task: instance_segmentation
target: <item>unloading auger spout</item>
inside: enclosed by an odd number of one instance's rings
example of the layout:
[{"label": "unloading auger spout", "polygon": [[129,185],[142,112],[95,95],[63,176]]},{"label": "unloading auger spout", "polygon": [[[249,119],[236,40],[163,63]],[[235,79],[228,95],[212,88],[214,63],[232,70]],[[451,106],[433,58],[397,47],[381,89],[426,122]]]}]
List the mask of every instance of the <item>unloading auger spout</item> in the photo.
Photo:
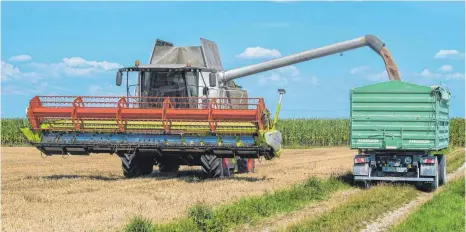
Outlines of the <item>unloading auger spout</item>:
[{"label": "unloading auger spout", "polygon": [[266,71],[302,62],[350,50],[356,49],[361,47],[368,46],[374,51],[381,56],[384,62],[388,76],[390,80],[401,80],[398,68],[385,45],[380,39],[372,35],[368,35],[358,38],[341,42],[318,48],[290,55],[256,64],[226,71],[218,73],[221,81],[226,82],[239,78]]}]

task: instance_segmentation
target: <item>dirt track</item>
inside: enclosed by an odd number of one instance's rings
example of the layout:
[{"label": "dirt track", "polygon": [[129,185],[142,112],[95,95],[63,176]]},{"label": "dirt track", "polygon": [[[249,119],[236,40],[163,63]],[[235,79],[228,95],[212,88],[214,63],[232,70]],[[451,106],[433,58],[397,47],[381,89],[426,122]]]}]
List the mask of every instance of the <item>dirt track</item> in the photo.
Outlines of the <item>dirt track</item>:
[{"label": "dirt track", "polygon": [[281,158],[270,161],[256,162],[256,173],[237,175],[229,179],[201,181],[197,178],[199,174],[198,167],[184,167],[178,176],[163,175],[155,171],[147,178],[127,179],[122,178],[120,161],[117,156],[103,155],[93,155],[89,157],[69,157],[65,159],[59,156],[42,159],[35,148],[2,148],[2,226],[4,231],[112,231],[122,227],[133,215],[143,215],[159,223],[181,216],[189,206],[201,201],[211,204],[225,203],[246,195],[257,195],[265,192],[284,187],[303,180],[312,175],[327,176],[333,173],[341,173],[350,169],[354,152],[346,148],[323,148],[304,150],[285,150]]}]

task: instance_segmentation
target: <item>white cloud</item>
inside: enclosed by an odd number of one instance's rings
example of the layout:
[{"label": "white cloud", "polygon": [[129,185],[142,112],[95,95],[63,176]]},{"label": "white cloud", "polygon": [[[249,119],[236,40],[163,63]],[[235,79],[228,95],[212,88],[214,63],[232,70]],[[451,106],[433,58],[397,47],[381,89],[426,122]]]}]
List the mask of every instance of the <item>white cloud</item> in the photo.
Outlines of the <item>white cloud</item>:
[{"label": "white cloud", "polygon": [[48,85],[47,81],[33,87],[27,87],[23,85],[15,85],[7,84],[2,86],[2,89],[1,94],[4,95],[16,95],[31,96],[39,94],[44,94],[44,91],[47,90]]},{"label": "white cloud", "polygon": [[112,85],[105,86],[97,85],[91,85],[88,87],[88,91],[89,95],[104,96],[121,96],[126,95],[126,88],[125,90],[121,89],[116,89],[116,87]]},{"label": "white cloud", "polygon": [[430,70],[426,69],[425,69],[420,73],[416,75],[418,75],[425,78],[443,78],[448,80],[451,79],[464,79],[465,77],[464,73],[458,73],[460,72],[444,74],[431,72]]},{"label": "white cloud", "polygon": [[113,63],[106,61],[88,61],[80,57],[71,57],[69,58],[64,58],[61,62],[57,63],[40,63],[34,62],[30,64],[31,66],[41,70],[43,72],[56,77],[61,76],[84,76],[96,74],[120,68],[123,66],[117,63]]},{"label": "white cloud", "polygon": [[286,85],[290,79],[295,82],[299,82],[302,79],[300,70],[295,66],[293,65],[289,65],[291,66],[287,66],[263,73],[263,74],[259,75],[259,84],[261,85],[265,85],[272,82],[277,83],[281,85]]},{"label": "white cloud", "polygon": [[73,57],[69,58],[65,58],[63,59],[63,63],[70,67],[75,68],[91,68],[107,70],[117,69],[121,67],[121,65],[116,63],[112,63],[105,61],[98,62],[96,61],[88,61],[80,57]]},{"label": "white cloud", "polygon": [[282,77],[277,73],[274,72],[267,75],[260,76],[259,83],[261,85],[271,84],[269,83],[271,82],[277,83],[280,85],[285,85],[288,83],[287,79]]},{"label": "white cloud", "polygon": [[[386,70],[377,73],[369,72],[368,72],[370,69],[370,67],[366,66],[358,66],[360,67],[355,67],[353,68],[349,71],[351,75],[358,75],[362,76],[366,79],[375,82],[380,81],[384,81],[389,80],[389,78]],[[401,72],[400,75],[401,77]]]},{"label": "white cloud", "polygon": [[425,77],[432,78],[436,78],[441,77],[441,74],[434,73],[427,69],[424,69],[420,74],[420,76]]},{"label": "white cloud", "polygon": [[439,71],[444,72],[449,72],[453,71],[453,67],[450,65],[442,65],[439,69]]},{"label": "white cloud", "polygon": [[350,70],[350,74],[352,74],[352,75],[364,73],[369,70],[369,67],[365,66],[358,66],[360,67],[355,67]]},{"label": "white cloud", "polygon": [[28,80],[34,82],[35,82],[41,77],[40,74],[33,72],[22,72],[19,68],[12,65],[3,61],[1,61],[1,81],[4,82],[14,80]]},{"label": "white cloud", "polygon": [[20,68],[15,67],[12,65],[3,61],[1,61],[1,80],[4,81],[10,80],[13,76],[16,76],[20,74],[22,72],[18,69]]},{"label": "white cloud", "polygon": [[20,54],[22,55],[13,56],[9,58],[9,61],[16,62],[22,62],[31,60],[32,58],[31,56],[24,54]]},{"label": "white cloud", "polygon": [[455,72],[457,73],[446,74],[445,77],[447,79],[465,79],[465,74],[463,73]]},{"label": "white cloud", "polygon": [[388,75],[386,70],[384,71],[379,73],[373,74],[369,74],[365,77],[368,77],[366,78],[372,81],[382,81],[390,79],[388,77]]},{"label": "white cloud", "polygon": [[440,50],[435,54],[434,58],[441,59],[449,58],[454,59],[464,58],[464,53],[462,53],[456,50]]},{"label": "white cloud", "polygon": [[279,57],[281,56],[280,52],[276,49],[268,49],[260,47],[249,47],[245,49],[245,51],[238,55],[236,57],[244,59],[266,58],[274,58]]},{"label": "white cloud", "polygon": [[288,66],[286,66],[278,69],[279,72],[286,75],[291,75],[291,77],[296,77],[300,75],[300,71],[299,70],[296,66],[292,65]]},{"label": "white cloud", "polygon": [[316,76],[312,76],[311,79],[311,84],[314,85],[318,85],[319,84],[319,80]]}]

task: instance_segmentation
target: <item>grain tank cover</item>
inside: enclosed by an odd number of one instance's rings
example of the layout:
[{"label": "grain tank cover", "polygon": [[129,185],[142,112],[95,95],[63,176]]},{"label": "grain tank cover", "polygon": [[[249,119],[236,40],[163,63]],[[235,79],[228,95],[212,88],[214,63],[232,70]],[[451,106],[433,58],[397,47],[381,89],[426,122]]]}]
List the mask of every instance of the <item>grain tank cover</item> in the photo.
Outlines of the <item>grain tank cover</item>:
[{"label": "grain tank cover", "polygon": [[208,70],[217,71],[223,71],[223,67],[222,65],[220,55],[216,43],[202,38],[200,40],[200,46],[175,46],[171,43],[166,41],[160,40],[156,40],[156,41],[149,59],[149,63],[155,67],[159,66],[176,65],[185,65],[188,63],[192,66],[201,67]]},{"label": "grain tank cover", "polygon": [[450,92],[438,86],[427,87],[400,81],[390,81],[356,88],[351,90],[350,95],[350,147],[354,149],[392,150],[440,150],[446,148],[449,142],[449,106]]}]

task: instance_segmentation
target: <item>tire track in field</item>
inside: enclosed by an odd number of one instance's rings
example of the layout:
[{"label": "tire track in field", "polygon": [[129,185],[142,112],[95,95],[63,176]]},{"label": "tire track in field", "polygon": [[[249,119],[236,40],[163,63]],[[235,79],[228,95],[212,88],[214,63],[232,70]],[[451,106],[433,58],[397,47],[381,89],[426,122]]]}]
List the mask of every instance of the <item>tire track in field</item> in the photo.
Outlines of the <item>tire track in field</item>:
[{"label": "tire track in field", "polygon": [[312,203],[299,210],[290,213],[286,213],[270,218],[265,219],[253,226],[246,225],[235,229],[234,232],[263,232],[276,231],[284,225],[292,224],[300,221],[304,219],[314,218],[324,214],[328,212],[334,208],[345,202],[348,197],[357,193],[361,191],[360,189],[354,188],[352,189],[344,190],[334,193],[327,199],[321,202]]}]

